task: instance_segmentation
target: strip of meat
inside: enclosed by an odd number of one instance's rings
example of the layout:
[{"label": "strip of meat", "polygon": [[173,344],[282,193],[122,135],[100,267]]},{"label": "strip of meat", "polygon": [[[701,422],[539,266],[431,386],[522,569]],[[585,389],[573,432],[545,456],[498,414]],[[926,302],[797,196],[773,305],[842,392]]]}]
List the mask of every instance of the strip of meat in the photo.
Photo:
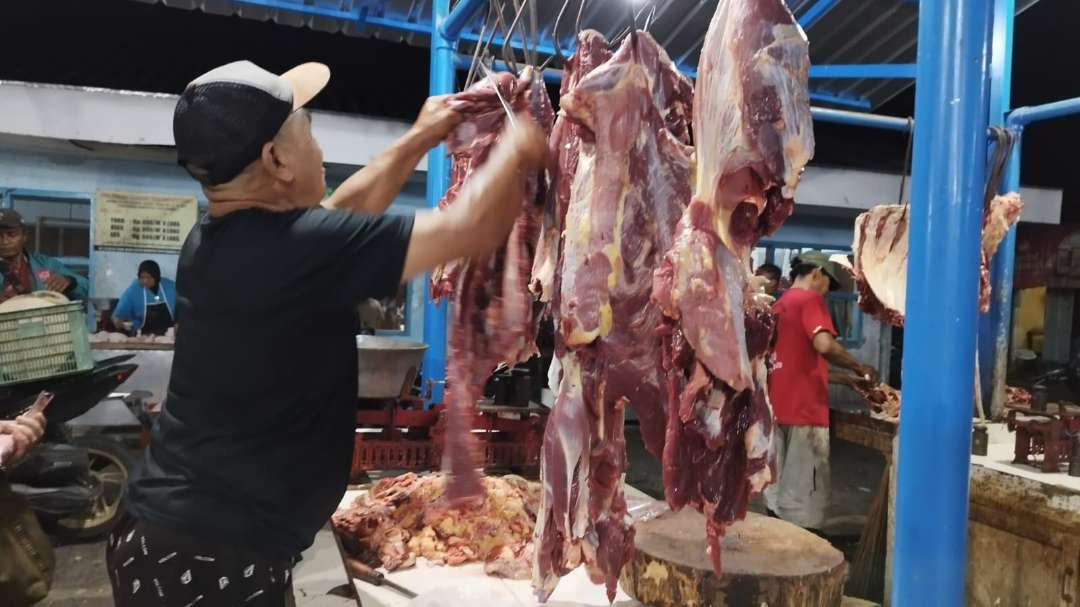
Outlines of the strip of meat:
[{"label": "strip of meat", "polygon": [[546,600],[561,577],[583,562],[592,581],[606,584],[609,597],[614,597],[619,571],[633,553],[633,531],[629,524],[621,478],[626,462],[623,422],[625,406],[632,406],[641,421],[647,447],[659,457],[663,448],[665,416],[660,397],[659,309],[650,302],[652,271],[663,251],[670,247],[683,207],[690,197],[690,150],[687,145],[692,88],[649,34],[638,32],[635,45],[628,39],[611,59],[585,77],[560,99],[563,116],[579,126],[578,157],[568,203],[553,306],[563,375],[543,446],[541,472],[545,487],[536,531],[534,585],[541,600]]},{"label": "strip of meat", "polygon": [[[565,115],[560,113],[548,138],[549,150],[549,166],[556,168],[550,172],[550,180],[544,207],[542,228],[532,271],[531,291],[543,302],[550,302],[556,290],[556,271],[559,259],[564,221],[571,194],[571,187],[577,170],[582,127]],[[602,34],[594,30],[585,30],[578,34],[576,50],[564,67],[559,96],[564,95],[574,88],[581,79],[611,57],[607,42]]]},{"label": "strip of meat", "polygon": [[[854,259],[854,275],[859,294],[859,305],[864,312],[894,326],[903,327],[905,314],[908,249],[908,208],[897,205],[877,205],[856,217],[856,229],[853,243]],[[1023,206],[1019,194],[1009,193],[994,197],[984,213],[981,242],[980,285],[978,305],[981,313],[988,313],[990,305],[990,263],[1007,231],[1018,222]]]},{"label": "strip of meat", "polygon": [[989,312],[991,291],[990,278],[990,265],[993,257],[1009,229],[1018,222],[1023,208],[1023,203],[1018,193],[1013,192],[1002,195],[995,196],[984,214],[981,241],[980,289],[979,298],[979,311],[985,314]]},{"label": "strip of meat", "polygon": [[771,448],[773,421],[767,394],[768,372],[765,357],[775,324],[759,285],[749,280],[749,252],[759,238],[776,230],[792,211],[795,188],[814,147],[807,87],[809,61],[807,39],[781,0],[720,0],[703,43],[693,110],[696,162],[693,199],[679,224],[677,240],[654,271],[653,298],[665,314],[660,329],[666,376],[667,425],[663,456],[665,494],[672,509],[691,505],[706,514],[706,541],[716,572],[721,572],[720,543],[727,524],[744,517],[749,500],[774,478]]},{"label": "strip of meat", "polygon": [[[448,474],[447,496],[454,502],[478,496],[481,491],[472,429],[476,402],[489,375],[500,362],[515,363],[526,360],[536,353],[535,342],[538,316],[528,287],[545,192],[545,180],[539,175],[528,176],[521,212],[504,246],[487,256],[459,261],[433,273],[433,296],[453,296],[448,340],[449,350],[447,373],[450,401],[443,452],[443,468]],[[543,129],[549,130],[555,116],[542,81],[533,70],[527,69],[517,78],[505,73],[481,81],[469,89],[452,97],[449,103],[467,117],[446,140],[448,148],[453,157],[452,184],[440,206],[452,204],[461,186],[486,159],[505,123],[506,117],[495,87],[516,112],[529,112]]]}]

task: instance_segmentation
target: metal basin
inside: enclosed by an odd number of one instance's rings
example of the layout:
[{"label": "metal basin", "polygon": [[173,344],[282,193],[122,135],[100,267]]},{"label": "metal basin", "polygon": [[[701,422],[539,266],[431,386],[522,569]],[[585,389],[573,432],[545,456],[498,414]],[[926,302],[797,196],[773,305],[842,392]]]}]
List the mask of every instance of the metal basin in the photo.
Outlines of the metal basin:
[{"label": "metal basin", "polygon": [[379,336],[357,335],[359,398],[396,398],[403,394],[414,381],[424,354],[428,346],[419,342]]}]

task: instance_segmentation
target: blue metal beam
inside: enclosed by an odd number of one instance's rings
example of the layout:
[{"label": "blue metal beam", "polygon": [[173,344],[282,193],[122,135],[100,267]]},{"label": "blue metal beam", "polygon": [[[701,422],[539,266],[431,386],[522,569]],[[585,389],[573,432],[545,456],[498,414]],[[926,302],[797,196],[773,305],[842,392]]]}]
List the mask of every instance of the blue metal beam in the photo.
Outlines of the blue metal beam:
[{"label": "blue metal beam", "polygon": [[233,0],[237,4],[256,6],[264,8],[283,10],[307,15],[356,21],[362,21],[363,12],[358,6],[350,11],[346,11],[290,2],[286,0]]},{"label": "blue metal beam", "polygon": [[[428,346],[423,358],[422,369],[424,376],[431,384],[432,390],[430,402],[442,403],[446,363],[447,312],[448,304],[434,302],[429,289],[425,289],[423,331],[423,340]],[[435,26],[431,33],[431,53],[429,94],[440,95],[453,93],[455,88],[455,72],[454,63],[456,42],[442,35],[441,25],[449,14],[449,0],[433,0],[432,11]],[[426,190],[428,206],[434,209],[449,186],[450,162],[444,143],[429,152]],[[430,284],[430,276],[426,284]]]},{"label": "blue metal beam", "polygon": [[817,0],[814,4],[810,6],[802,16],[798,18],[799,24],[804,30],[808,29],[821,18],[837,4],[839,0]]},{"label": "blue metal beam", "polygon": [[[552,55],[556,54],[553,45],[540,43],[530,44],[530,48],[536,52],[547,55]],[[463,32],[460,36],[460,40],[471,42],[477,42],[481,39],[478,34],[470,32]],[[491,44],[491,49],[497,49],[501,47],[506,39],[502,36],[497,35],[492,37]],[[523,43],[515,40],[513,35],[511,38],[510,47],[520,50],[524,48]],[[563,49],[564,55],[568,56],[572,54],[576,47],[576,42]]]},{"label": "blue metal beam", "polygon": [[442,23],[440,30],[442,36],[448,40],[457,41],[467,22],[474,17],[477,12],[488,0],[460,0]]},{"label": "blue metal beam", "polygon": [[904,78],[913,79],[916,75],[916,64],[835,64],[811,65],[809,69],[809,78],[848,79],[887,79]]},{"label": "blue metal beam", "polygon": [[[1008,355],[1012,324],[1012,306],[1016,229],[1012,228],[1007,232],[991,262],[990,273],[991,292],[989,313],[980,315],[978,340],[981,387],[985,406],[989,405],[991,416],[995,417],[1004,410]],[[995,0],[991,60],[991,77],[990,124],[1005,125],[1006,115],[1011,103],[1011,74],[1013,51],[1013,28],[1015,13],[1015,0]],[[1019,168],[1020,145],[1017,141],[1001,186],[1006,190],[1019,188]]]},{"label": "blue metal beam", "polygon": [[866,127],[897,131],[907,132],[911,126],[907,119],[866,113],[839,110],[829,108],[811,107],[812,117],[816,120]]},{"label": "blue metal beam", "polygon": [[871,109],[871,102],[867,99],[860,97],[855,97],[835,94],[829,91],[817,90],[810,89],[809,96],[812,101],[820,102],[867,110]]},{"label": "blue metal beam", "polygon": [[413,33],[425,34],[430,36],[432,32],[431,24],[415,22],[392,18],[369,16],[366,21],[368,25],[383,27]]},{"label": "blue metal beam", "polygon": [[964,606],[967,559],[968,501],[982,197],[986,173],[986,134],[989,98],[989,43],[993,0],[920,0],[918,25],[918,58],[911,200],[906,313],[902,374],[904,393],[899,433],[892,605]]},{"label": "blue metal beam", "polygon": [[1033,122],[1043,121],[1073,115],[1080,113],[1080,96],[1055,102],[1036,106],[1022,107],[1014,110],[1009,113],[1007,121],[1010,127],[1022,127]]},{"label": "blue metal beam", "polygon": [[[543,78],[546,83],[553,84],[557,84],[561,83],[561,71],[549,69],[545,69],[543,73]],[[455,60],[456,69],[462,71],[469,71],[473,57],[464,55],[458,54]],[[496,71],[511,71],[509,66],[503,60],[495,60],[492,65]]]}]

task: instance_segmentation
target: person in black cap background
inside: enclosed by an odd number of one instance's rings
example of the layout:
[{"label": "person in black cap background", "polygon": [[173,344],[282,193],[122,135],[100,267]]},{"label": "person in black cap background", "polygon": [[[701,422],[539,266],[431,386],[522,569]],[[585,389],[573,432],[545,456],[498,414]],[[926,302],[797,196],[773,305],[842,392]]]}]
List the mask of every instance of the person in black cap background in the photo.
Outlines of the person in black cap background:
[{"label": "person in black cap background", "polygon": [[437,213],[419,212],[414,216],[383,214],[426,152],[441,141],[462,119],[440,97],[427,100],[411,130],[379,157],[348,179],[320,206],[326,188],[321,151],[311,132],[311,116],[301,109],[329,81],[328,67],[307,63],[278,76],[244,60],[215,69],[192,81],[178,100],[173,123],[179,163],[201,184],[209,202],[209,212],[190,232],[180,254],[177,273],[177,337],[167,397],[145,453],[144,464],[132,477],[127,503],[128,518],[120,523],[107,542],[107,564],[117,606],[291,605],[291,566],[339,504],[348,480],[354,441],[357,393],[356,304],[366,298],[392,297],[402,282],[450,260],[485,254],[504,242],[519,211],[526,176],[541,171],[547,154],[545,138],[529,116],[522,115],[500,137],[488,160],[461,190],[455,204]]},{"label": "person in black cap background", "polygon": [[64,266],[58,259],[26,251],[26,229],[21,215],[13,209],[0,209],[0,302],[15,296],[42,290],[48,290],[63,294],[72,300],[84,300],[88,295],[88,282],[85,278]]},{"label": "person in black cap background", "polygon": [[164,335],[170,327],[175,326],[176,294],[176,286],[172,280],[162,277],[160,266],[154,260],[144,260],[139,264],[136,278],[122,294],[112,315],[113,322],[118,327],[130,322],[130,330],[145,335]]}]

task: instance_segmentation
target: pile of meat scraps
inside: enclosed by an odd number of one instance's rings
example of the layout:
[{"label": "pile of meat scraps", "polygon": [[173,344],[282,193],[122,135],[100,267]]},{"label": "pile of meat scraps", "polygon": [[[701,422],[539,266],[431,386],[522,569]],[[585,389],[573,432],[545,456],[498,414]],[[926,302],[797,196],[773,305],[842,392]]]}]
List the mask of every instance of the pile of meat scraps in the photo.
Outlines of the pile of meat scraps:
[{"label": "pile of meat scraps", "polygon": [[1015,407],[1031,407],[1032,403],[1032,395],[1027,389],[1006,385],[1006,406]]},{"label": "pile of meat scraps", "polygon": [[333,515],[332,522],[348,552],[366,564],[391,571],[413,566],[419,556],[433,563],[457,565],[469,562],[483,562],[486,574],[515,579],[529,579],[532,566],[532,535],[540,493],[539,484],[516,476],[486,477],[481,478],[483,500],[472,501],[458,508],[451,508],[446,496],[446,477],[440,474],[421,477],[411,473],[381,480],[355,500],[349,508],[340,510]]},{"label": "pile of meat scraps", "polygon": [[[858,216],[855,223],[855,234],[853,243],[855,280],[859,291],[859,304],[863,311],[891,325],[902,327],[904,322],[907,273],[909,209],[904,205],[879,205]],[[988,313],[990,305],[990,261],[1007,232],[1019,219],[1023,206],[1022,200],[1016,192],[994,197],[984,212],[981,242],[980,283],[978,306],[981,313]]]},{"label": "pile of meat scraps", "polygon": [[873,388],[865,388],[860,384],[856,384],[852,387],[869,405],[872,416],[880,419],[895,420],[899,417],[901,395],[899,391],[885,383],[881,383]]},{"label": "pile of meat scraps", "polygon": [[[449,324],[447,376],[449,405],[443,469],[453,477],[447,495],[456,502],[482,494],[472,433],[475,404],[481,397],[484,384],[498,364],[523,362],[536,353],[535,341],[539,314],[529,289],[530,276],[540,225],[547,180],[540,174],[526,176],[521,203],[522,211],[503,246],[486,256],[454,262],[437,269],[432,275],[432,291],[434,298],[450,298],[452,319]],[[450,135],[446,144],[452,156],[451,185],[439,205],[441,209],[453,204],[472,175],[485,163],[508,119],[499,97],[507,101],[514,112],[529,114],[548,132],[554,120],[554,110],[539,74],[527,67],[517,79],[506,72],[483,79],[467,90],[452,96],[448,103],[464,115],[465,119]]]}]

